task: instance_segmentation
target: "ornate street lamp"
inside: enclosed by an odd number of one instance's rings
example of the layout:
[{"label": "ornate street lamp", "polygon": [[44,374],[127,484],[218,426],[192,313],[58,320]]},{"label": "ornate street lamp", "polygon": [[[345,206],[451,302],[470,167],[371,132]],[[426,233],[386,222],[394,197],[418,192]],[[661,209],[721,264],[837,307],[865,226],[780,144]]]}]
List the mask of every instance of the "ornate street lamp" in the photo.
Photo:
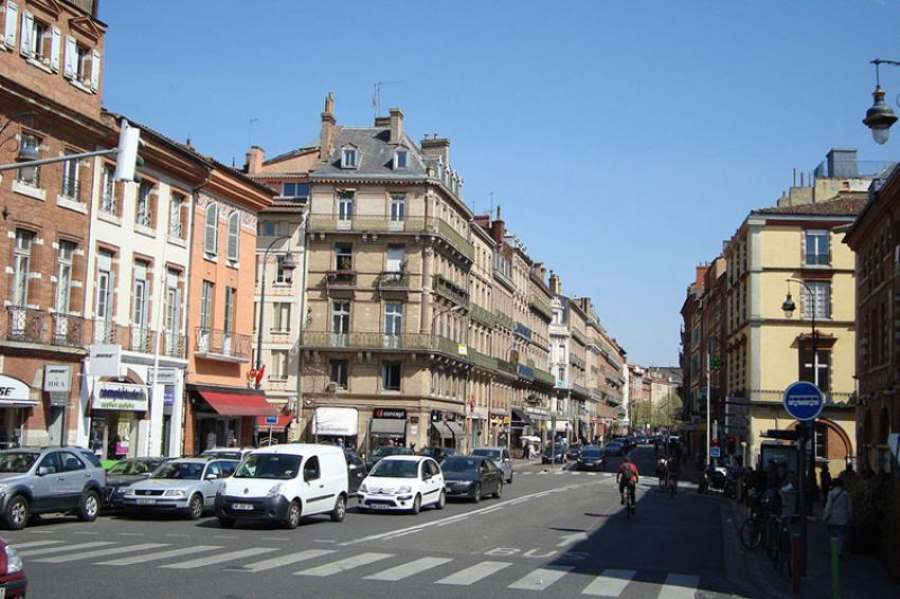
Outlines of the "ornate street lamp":
[{"label": "ornate street lamp", "polygon": [[876,143],[882,145],[886,143],[889,137],[889,129],[896,122],[898,118],[884,100],[885,96],[885,91],[880,85],[880,63],[889,64],[895,66],[900,66],[900,62],[889,60],[876,59],[870,62],[876,66],[876,87],[872,94],[874,101],[872,106],[867,110],[865,119],[863,119],[863,123],[871,129],[873,137]]}]

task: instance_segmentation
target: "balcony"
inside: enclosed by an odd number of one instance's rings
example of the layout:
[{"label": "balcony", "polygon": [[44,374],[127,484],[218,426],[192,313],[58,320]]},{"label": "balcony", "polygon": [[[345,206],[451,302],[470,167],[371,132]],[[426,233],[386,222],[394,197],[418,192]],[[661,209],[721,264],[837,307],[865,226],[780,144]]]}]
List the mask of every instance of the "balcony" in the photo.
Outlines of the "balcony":
[{"label": "balcony", "polygon": [[581,345],[586,347],[588,344],[588,340],[583,334],[576,330],[572,330],[572,338]]},{"label": "balcony", "polygon": [[586,369],[586,361],[574,355],[570,355],[570,364],[582,370]]},{"label": "balcony", "polygon": [[83,349],[85,344],[85,321],[82,317],[59,314],[51,314],[35,309],[10,306],[7,310],[7,325],[4,338],[8,341]]},{"label": "balcony", "polygon": [[249,362],[252,339],[251,335],[239,334],[228,331],[197,327],[195,331],[195,353],[197,357],[225,362],[238,363]]},{"label": "balcony", "polygon": [[378,276],[376,283],[376,288],[381,291],[407,291],[410,287],[410,274],[400,271],[383,271]]},{"label": "balcony", "polygon": [[535,368],[533,370],[534,380],[536,381],[552,387],[555,386],[556,380],[554,376],[550,372]]},{"label": "balcony", "polygon": [[433,287],[434,291],[443,297],[461,306],[468,307],[469,303],[469,296],[467,291],[440,275],[435,275],[433,281]]},{"label": "balcony", "polygon": [[499,359],[497,359],[497,369],[508,374],[517,375],[517,365],[507,361]]},{"label": "balcony", "polygon": [[529,303],[530,307],[543,316],[546,320],[551,321],[553,317],[552,309],[551,309],[550,305],[545,302],[537,297],[529,298]]},{"label": "balcony", "polygon": [[339,333],[316,331],[305,331],[302,335],[302,346],[312,349],[320,348],[325,349],[359,349],[401,351],[437,351],[461,358],[465,358],[469,350],[464,353],[460,352],[462,346],[456,342],[441,336],[426,334],[415,333],[392,335],[376,332],[365,332]]},{"label": "balcony", "polygon": [[487,327],[492,328],[496,320],[494,314],[478,305],[473,303],[470,307],[470,315],[471,319],[482,324]]},{"label": "balcony", "polygon": [[535,380],[535,370],[531,367],[521,364],[516,364],[516,371],[518,376],[527,380]]},{"label": "balcony", "polygon": [[449,224],[444,221],[439,219],[435,219],[437,223],[437,228],[440,236],[452,245],[471,261],[474,261],[474,245],[452,228]]},{"label": "balcony", "polygon": [[354,271],[338,270],[336,271],[329,271],[325,273],[324,282],[326,289],[344,289],[356,287],[356,281],[357,273]]},{"label": "balcony", "polygon": [[122,332],[125,333],[119,340],[124,350],[141,353],[152,354],[156,353],[156,333],[144,327],[122,327]]},{"label": "balcony", "polygon": [[93,322],[93,333],[92,337],[94,343],[103,344],[116,344],[120,343],[119,326],[106,319],[95,319]]},{"label": "balcony", "polygon": [[504,313],[500,311],[496,311],[494,314],[496,324],[500,326],[509,330],[513,330],[515,327],[515,321],[511,317]]},{"label": "balcony", "polygon": [[468,350],[468,355],[471,362],[477,366],[489,370],[497,370],[499,365],[497,359],[477,351],[470,348]]},{"label": "balcony", "polygon": [[164,331],[162,334],[161,353],[167,357],[180,358],[185,358],[185,336],[178,333],[168,331]]},{"label": "balcony", "polygon": [[514,333],[525,339],[530,341],[532,337],[532,333],[531,329],[522,323],[516,322],[514,329]]}]

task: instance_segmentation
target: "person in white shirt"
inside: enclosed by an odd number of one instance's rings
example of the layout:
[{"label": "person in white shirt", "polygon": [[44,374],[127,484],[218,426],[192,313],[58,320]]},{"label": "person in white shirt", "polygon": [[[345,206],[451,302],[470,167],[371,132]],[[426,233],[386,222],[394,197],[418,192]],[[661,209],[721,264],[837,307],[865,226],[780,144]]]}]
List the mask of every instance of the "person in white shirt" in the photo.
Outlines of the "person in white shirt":
[{"label": "person in white shirt", "polygon": [[844,547],[848,529],[852,518],[852,503],[849,493],[844,487],[844,481],[839,478],[832,482],[832,488],[828,494],[822,518],[828,527],[830,536],[838,539],[840,555],[842,559],[847,556]]}]

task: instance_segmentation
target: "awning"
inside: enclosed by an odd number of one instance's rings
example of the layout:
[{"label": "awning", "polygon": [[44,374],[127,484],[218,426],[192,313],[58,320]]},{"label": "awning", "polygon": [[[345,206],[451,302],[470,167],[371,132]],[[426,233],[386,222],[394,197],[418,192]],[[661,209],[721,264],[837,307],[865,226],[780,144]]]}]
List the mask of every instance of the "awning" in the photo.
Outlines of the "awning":
[{"label": "awning", "polygon": [[201,397],[207,403],[219,414],[225,416],[278,416],[278,411],[274,405],[268,403],[264,395],[260,394],[243,394],[208,391],[198,391]]},{"label": "awning", "polygon": [[406,419],[373,418],[370,425],[370,435],[375,436],[404,437],[406,428]]},{"label": "awning", "polygon": [[31,397],[30,387],[21,380],[0,374],[0,407],[32,407],[37,405],[37,400]]},{"label": "awning", "polygon": [[454,421],[448,421],[445,423],[456,438],[461,438],[465,436],[465,431],[463,426],[460,422]]},{"label": "awning", "polygon": [[511,410],[512,414],[512,421],[520,423],[524,425],[531,425],[532,421],[530,417],[522,410],[518,408],[513,407]]},{"label": "awning", "polygon": [[357,409],[353,408],[333,407],[318,407],[315,411],[312,426],[312,434],[317,435],[342,436],[355,436],[358,432],[358,414]]},{"label": "awning", "polygon": [[[257,427],[262,430],[266,430],[270,428],[275,429],[283,429],[290,425],[292,419],[292,415],[279,415],[275,416],[256,416]],[[275,422],[270,424],[267,420],[267,418],[274,418]]]},{"label": "awning", "polygon": [[432,421],[432,427],[439,436],[444,439],[452,438],[453,435],[450,429],[445,422],[441,421]]}]

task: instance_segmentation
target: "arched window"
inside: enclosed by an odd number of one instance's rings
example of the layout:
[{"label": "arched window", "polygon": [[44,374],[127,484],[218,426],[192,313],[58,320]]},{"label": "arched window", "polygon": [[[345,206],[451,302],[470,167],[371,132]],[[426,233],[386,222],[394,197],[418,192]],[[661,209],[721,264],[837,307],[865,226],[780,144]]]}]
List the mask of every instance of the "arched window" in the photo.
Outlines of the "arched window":
[{"label": "arched window", "polygon": [[218,218],[218,209],[217,204],[210,202],[207,207],[205,213],[204,246],[204,252],[209,255],[215,256],[217,252]]},{"label": "arched window", "polygon": [[228,220],[227,237],[227,259],[233,262],[237,262],[239,257],[239,241],[240,219],[240,215],[238,211],[233,211],[229,216]]}]

